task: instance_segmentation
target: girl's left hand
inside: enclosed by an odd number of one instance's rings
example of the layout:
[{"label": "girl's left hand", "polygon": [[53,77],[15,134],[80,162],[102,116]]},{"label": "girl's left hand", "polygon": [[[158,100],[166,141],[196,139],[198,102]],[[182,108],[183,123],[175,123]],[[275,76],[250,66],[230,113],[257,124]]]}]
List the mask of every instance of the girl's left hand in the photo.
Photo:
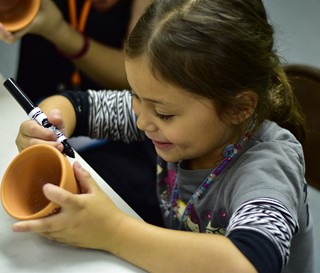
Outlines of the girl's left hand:
[{"label": "girl's left hand", "polygon": [[113,238],[116,239],[116,234],[118,225],[126,215],[116,207],[112,201],[99,187],[88,172],[82,168],[78,162],[75,162],[73,167],[76,178],[83,192],[82,194],[73,194],[63,189],[51,184],[47,184],[43,187],[44,193],[48,199],[60,205],[62,210],[54,215],[45,218],[18,222],[13,225],[13,231],[18,232],[35,232],[49,239],[80,247],[98,249],[109,251],[113,246]]}]

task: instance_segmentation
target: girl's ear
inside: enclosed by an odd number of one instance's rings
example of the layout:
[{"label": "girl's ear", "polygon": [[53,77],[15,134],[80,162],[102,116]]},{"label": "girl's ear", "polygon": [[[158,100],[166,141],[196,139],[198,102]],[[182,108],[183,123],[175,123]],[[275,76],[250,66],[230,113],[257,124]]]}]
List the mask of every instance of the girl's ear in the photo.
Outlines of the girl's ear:
[{"label": "girl's ear", "polygon": [[252,116],[256,109],[258,101],[258,96],[255,92],[251,91],[243,91],[236,95],[236,100],[238,101],[238,105],[242,105],[241,106],[240,108],[235,108],[230,111],[230,122],[234,125],[238,125]]}]

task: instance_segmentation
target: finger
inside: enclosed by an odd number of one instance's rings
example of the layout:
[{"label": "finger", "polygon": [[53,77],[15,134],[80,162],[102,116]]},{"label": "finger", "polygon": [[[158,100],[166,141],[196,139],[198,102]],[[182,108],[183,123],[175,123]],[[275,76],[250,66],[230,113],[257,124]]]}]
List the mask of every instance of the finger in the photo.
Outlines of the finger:
[{"label": "finger", "polygon": [[56,135],[53,131],[43,127],[34,120],[30,120],[26,121],[21,124],[19,133],[23,136],[25,137],[32,138],[40,139],[48,141],[52,141],[56,140],[57,136]]},{"label": "finger", "polygon": [[[59,224],[65,222],[65,217],[62,213],[58,213],[45,218],[33,220],[18,222],[13,225],[13,232],[23,232],[50,233],[55,232],[59,230],[63,225]],[[49,200],[55,203],[63,209],[66,210],[80,207],[79,206],[79,203],[75,195],[55,185],[51,184],[45,184],[43,187],[44,194]]]},{"label": "finger", "polygon": [[44,144],[49,145],[57,149],[61,152],[63,152],[64,148],[63,144],[60,144],[62,143],[56,141],[52,141],[50,142],[39,139],[32,139],[27,142],[23,141],[21,141],[19,135],[16,139],[16,145],[18,149],[19,153],[20,152],[25,149],[33,145],[40,144]]},{"label": "finger", "polygon": [[53,109],[47,114],[49,115],[47,115],[50,122],[60,128],[61,127],[61,123],[63,123],[63,118],[60,111],[57,109]]},{"label": "finger", "polygon": [[48,141],[40,139],[27,138],[23,136],[19,135],[18,135],[15,142],[16,142],[16,145],[19,151],[20,152],[30,146],[37,144],[46,144],[56,148],[57,149],[61,152],[63,151],[64,147],[62,143],[56,141]]},{"label": "finger", "polygon": [[48,114],[47,116],[50,123],[56,127],[58,129],[64,134],[66,133],[65,130],[65,128],[63,118],[60,111],[57,109],[52,109]]},{"label": "finger", "polygon": [[30,25],[29,23],[29,25],[23,28],[22,30],[14,32],[12,35],[12,36],[14,39],[16,41],[20,39],[26,34],[29,32],[30,28],[31,23]]},{"label": "finger", "polygon": [[11,32],[9,32],[7,31],[2,23],[0,23],[0,39],[2,39],[5,43],[9,44],[13,44],[16,41],[14,37]]},{"label": "finger", "polygon": [[76,178],[83,193],[92,193],[99,187],[93,179],[90,173],[83,168],[82,167],[78,161],[74,162],[73,167],[75,175]]},{"label": "finger", "polygon": [[43,186],[43,191],[46,197],[51,201],[55,203],[60,206],[63,210],[72,209],[81,206],[81,202],[79,200],[77,195],[70,192],[58,186],[51,184],[48,183]]},{"label": "finger", "polygon": [[57,139],[57,135],[51,130],[46,129],[39,125],[36,121],[32,120],[28,120],[28,121],[23,122],[20,127],[19,133],[16,138],[16,144],[19,150],[20,151],[32,145],[39,144],[44,144],[42,143],[48,144],[56,148],[60,151],[63,151],[64,148],[62,144],[56,141]]},{"label": "finger", "polygon": [[[33,220],[18,222],[13,225],[13,232],[22,232],[51,233],[57,231],[61,225],[59,223],[65,221],[63,214],[58,213],[45,218]],[[78,204],[77,200],[73,194],[55,185],[51,184],[45,184],[43,187],[44,194],[49,200],[57,204],[64,209],[78,207],[77,204]]]},{"label": "finger", "polygon": [[22,221],[14,223],[11,229],[15,232],[28,232],[43,233],[47,232],[48,233],[54,232],[58,230],[56,227],[57,225],[59,228],[59,221],[57,221],[57,218],[62,217],[58,214],[48,217],[39,219]]}]

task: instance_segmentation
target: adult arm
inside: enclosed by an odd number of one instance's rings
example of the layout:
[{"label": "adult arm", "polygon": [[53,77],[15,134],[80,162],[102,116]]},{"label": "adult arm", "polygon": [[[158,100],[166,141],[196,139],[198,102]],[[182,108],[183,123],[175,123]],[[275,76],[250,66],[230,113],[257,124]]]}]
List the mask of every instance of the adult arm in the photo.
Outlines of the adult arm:
[{"label": "adult arm", "polygon": [[129,23],[128,30],[128,34],[132,31],[135,25],[143,13],[145,9],[151,1],[149,0],[133,0],[131,16],[131,19]]},{"label": "adult arm", "polygon": [[[84,39],[81,33],[75,30],[68,22],[64,20],[62,14],[56,6],[53,1],[47,0],[42,0],[40,12],[31,24],[21,31],[14,33],[8,33],[0,23],[0,39],[8,43],[12,43],[27,33],[31,33],[39,35],[51,42],[61,51],[68,55],[73,55],[81,50],[84,43]],[[89,48],[85,55],[78,59],[72,60],[77,66],[81,70],[88,76],[98,83],[107,88],[113,88],[120,89],[129,88],[126,78],[124,64],[124,57],[123,50],[107,46],[94,40],[89,38]],[[145,7],[149,2],[149,0],[134,0],[132,7],[132,13],[128,29],[128,33],[132,29]]]}]

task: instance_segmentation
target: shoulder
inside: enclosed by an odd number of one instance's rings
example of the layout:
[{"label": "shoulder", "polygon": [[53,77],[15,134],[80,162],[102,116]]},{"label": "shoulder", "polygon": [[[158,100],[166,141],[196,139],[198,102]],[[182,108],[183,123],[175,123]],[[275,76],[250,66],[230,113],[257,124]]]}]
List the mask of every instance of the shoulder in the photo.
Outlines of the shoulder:
[{"label": "shoulder", "polygon": [[266,165],[270,168],[281,168],[291,166],[304,168],[304,159],[302,146],[291,132],[279,126],[275,123],[270,121],[265,121],[252,137],[249,142],[241,157],[239,159],[241,163],[242,159],[246,164],[251,163],[249,164],[277,163],[275,166],[274,164]]},{"label": "shoulder", "polygon": [[301,145],[290,132],[278,126],[276,123],[267,121],[262,124],[260,129],[256,132],[248,144],[235,160],[225,174],[223,178],[226,184],[225,190],[230,193],[231,203],[233,208],[237,207],[248,200],[255,198],[267,197],[279,200],[288,208],[297,209],[301,203],[304,197],[305,184],[304,173],[304,162],[303,153]]}]

